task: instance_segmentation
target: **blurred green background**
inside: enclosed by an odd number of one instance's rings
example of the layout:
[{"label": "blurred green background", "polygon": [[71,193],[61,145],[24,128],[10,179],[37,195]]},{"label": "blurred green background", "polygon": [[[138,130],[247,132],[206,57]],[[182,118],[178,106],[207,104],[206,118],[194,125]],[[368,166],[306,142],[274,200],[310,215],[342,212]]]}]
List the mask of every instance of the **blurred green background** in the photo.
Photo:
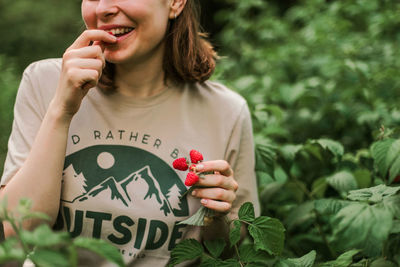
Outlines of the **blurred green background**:
[{"label": "blurred green background", "polygon": [[[376,178],[369,153],[369,148],[378,135],[388,134],[378,129],[395,129],[400,122],[399,98],[400,94],[400,30],[400,5],[398,0],[293,0],[289,1],[245,0],[200,0],[202,7],[202,23],[221,57],[213,79],[220,81],[237,91],[247,99],[252,115],[256,143],[257,171],[263,214],[280,218],[287,228],[286,256],[300,256],[317,247],[319,259],[328,260],[343,252],[345,247],[335,247],[321,239],[321,231],[329,234],[332,228],[324,228],[317,233],[306,199],[341,196],[326,181],[326,177],[344,169],[353,171],[358,180],[358,188],[372,186],[383,181]],[[0,33],[1,37],[0,57],[0,174],[7,149],[6,145],[12,122],[12,109],[16,91],[23,69],[32,61],[50,57],[59,57],[84,28],[80,18],[80,1],[44,0],[40,1],[22,0],[0,0]],[[312,147],[314,140],[330,140],[336,143],[316,142],[324,148],[328,147],[335,152],[333,157]],[[296,153],[302,149],[309,152],[300,156]],[[400,264],[400,255],[396,262]]]}]

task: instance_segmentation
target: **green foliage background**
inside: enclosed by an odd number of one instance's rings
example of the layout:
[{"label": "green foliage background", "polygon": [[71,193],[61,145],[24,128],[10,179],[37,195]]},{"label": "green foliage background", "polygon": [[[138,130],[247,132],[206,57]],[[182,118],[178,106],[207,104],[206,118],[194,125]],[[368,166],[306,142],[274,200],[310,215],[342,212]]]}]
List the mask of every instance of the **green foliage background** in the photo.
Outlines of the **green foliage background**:
[{"label": "green foliage background", "polygon": [[[395,158],[391,161],[378,153],[392,151],[396,157],[399,153],[396,141],[400,119],[399,97],[400,91],[400,48],[400,3],[396,0],[351,0],[335,1],[313,0],[302,1],[224,0],[203,0],[203,20],[221,57],[214,79],[221,81],[244,96],[248,101],[252,114],[257,147],[256,151],[259,191],[263,215],[279,218],[287,229],[284,256],[299,257],[316,249],[318,262],[328,261],[353,248],[363,250],[364,267],[375,259],[385,257],[393,264],[400,265],[399,210],[387,203],[398,203],[398,198],[387,200],[380,191],[381,201],[374,202],[360,198],[351,199],[350,191],[386,184],[392,186],[396,173],[400,172]],[[2,37],[0,56],[0,161],[4,161],[7,139],[11,129],[13,101],[22,70],[33,60],[49,57],[60,57],[65,49],[83,29],[80,19],[79,1],[46,0],[42,1],[12,0],[0,0],[0,33]],[[383,145],[372,145],[376,140],[390,135],[394,138]],[[383,227],[374,228],[375,223]],[[374,190],[367,194],[375,195]]]}]

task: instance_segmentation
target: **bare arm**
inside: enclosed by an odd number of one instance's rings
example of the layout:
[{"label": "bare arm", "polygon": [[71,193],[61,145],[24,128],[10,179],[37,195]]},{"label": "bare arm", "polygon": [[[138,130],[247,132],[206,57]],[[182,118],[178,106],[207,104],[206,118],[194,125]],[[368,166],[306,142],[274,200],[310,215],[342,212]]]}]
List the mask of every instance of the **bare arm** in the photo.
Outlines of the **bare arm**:
[{"label": "bare arm", "polygon": [[[64,54],[61,73],[55,95],[50,104],[44,117],[26,160],[19,170],[5,187],[0,189],[0,199],[7,197],[8,210],[14,210],[21,198],[30,198],[33,203],[33,210],[45,213],[51,217],[50,225],[54,223],[58,214],[61,191],[61,182],[69,128],[73,116],[78,111],[82,101],[89,89],[96,85],[100,76],[105,63],[101,42],[114,42],[116,38],[102,30],[89,30],[81,34],[78,38]],[[31,229],[42,222],[38,220],[30,220],[24,227]],[[4,224],[5,235],[9,237],[13,232],[10,225]],[[88,46],[93,40],[95,45]]]}]

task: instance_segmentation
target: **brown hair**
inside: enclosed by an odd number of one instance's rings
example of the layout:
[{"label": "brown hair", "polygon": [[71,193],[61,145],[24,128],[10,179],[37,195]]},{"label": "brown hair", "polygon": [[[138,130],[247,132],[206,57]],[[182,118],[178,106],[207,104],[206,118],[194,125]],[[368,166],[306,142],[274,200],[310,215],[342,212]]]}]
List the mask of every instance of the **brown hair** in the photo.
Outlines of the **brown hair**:
[{"label": "brown hair", "polygon": [[[206,34],[201,32],[199,21],[199,5],[196,0],[187,0],[186,5],[180,15],[175,19],[170,21],[168,27],[165,39],[165,50],[163,64],[163,69],[165,73],[165,80],[169,79],[175,82],[186,82],[193,83],[206,81],[213,74],[215,67],[215,62],[217,55],[212,46],[206,39]],[[99,87],[106,91],[113,91],[115,88],[114,78],[115,74],[115,65],[108,62],[99,81]]]}]

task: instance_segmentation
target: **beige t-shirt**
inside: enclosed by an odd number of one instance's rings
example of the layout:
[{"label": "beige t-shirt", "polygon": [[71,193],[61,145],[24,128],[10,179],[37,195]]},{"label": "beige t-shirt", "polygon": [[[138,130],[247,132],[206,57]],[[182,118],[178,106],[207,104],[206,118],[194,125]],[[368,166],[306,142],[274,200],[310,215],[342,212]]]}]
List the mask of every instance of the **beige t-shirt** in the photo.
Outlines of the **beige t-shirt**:
[{"label": "beige t-shirt", "polygon": [[[199,200],[190,196],[180,199],[180,195],[188,188],[183,184],[187,173],[172,169],[172,162],[179,157],[188,157],[191,149],[199,150],[206,160],[224,159],[231,163],[239,188],[230,217],[235,219],[239,206],[246,201],[253,201],[258,215],[259,208],[254,167],[254,149],[250,114],[245,100],[238,94],[217,83],[206,82],[202,84],[187,84],[180,87],[169,88],[157,95],[143,99],[123,97],[116,93],[106,96],[97,88],[92,88],[84,99],[78,112],[73,118],[69,132],[63,176],[60,212],[55,228],[69,231],[72,236],[84,236],[101,238],[113,244],[119,249],[127,264],[134,262],[135,266],[163,266],[167,264],[171,249],[181,240],[187,238],[201,239],[200,227],[181,225],[176,224],[195,213],[200,206]],[[49,59],[33,63],[24,72],[15,104],[13,129],[9,142],[9,149],[1,182],[5,186],[22,165],[27,156],[57,86],[61,68],[61,59]]]}]

